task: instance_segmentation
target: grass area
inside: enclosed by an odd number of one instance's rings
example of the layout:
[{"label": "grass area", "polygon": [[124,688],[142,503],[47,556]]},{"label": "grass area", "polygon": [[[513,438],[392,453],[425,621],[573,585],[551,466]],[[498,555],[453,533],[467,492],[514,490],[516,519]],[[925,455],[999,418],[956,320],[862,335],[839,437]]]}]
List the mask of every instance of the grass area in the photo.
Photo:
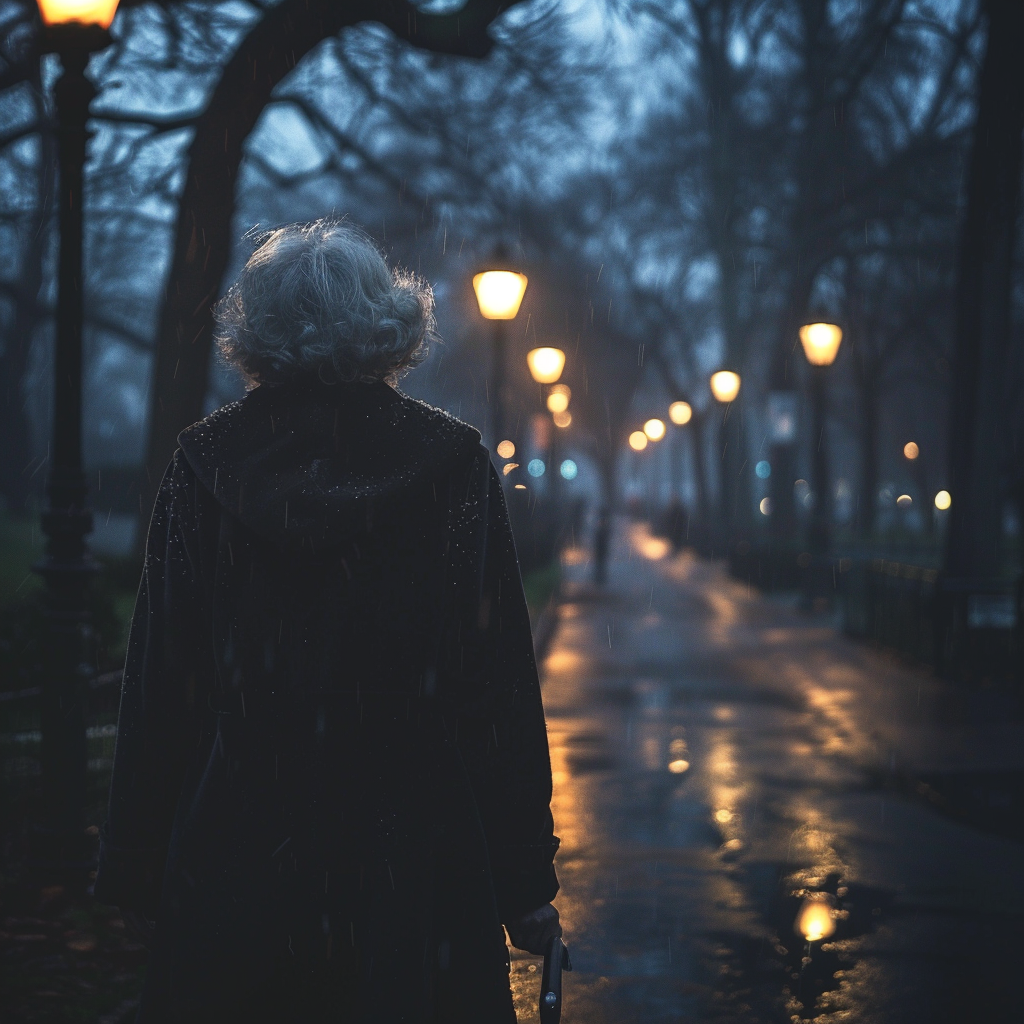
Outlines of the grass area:
[{"label": "grass area", "polygon": [[32,564],[42,557],[44,548],[38,516],[16,516],[4,509],[0,514],[0,609],[16,601],[25,601],[42,590],[42,580],[32,569]]},{"label": "grass area", "polygon": [[539,615],[549,603],[556,592],[560,582],[561,572],[560,562],[556,559],[546,566],[528,571],[523,576],[523,586],[530,614],[531,621],[535,624]]},{"label": "grass area", "polygon": [[[45,643],[44,588],[42,578],[31,568],[44,554],[44,541],[37,516],[21,516],[0,510],[0,689],[20,689],[38,685],[39,665]],[[134,605],[141,567],[133,559],[99,559],[100,569],[93,580],[89,601],[96,667],[101,672],[116,670],[124,661],[128,628]]]}]

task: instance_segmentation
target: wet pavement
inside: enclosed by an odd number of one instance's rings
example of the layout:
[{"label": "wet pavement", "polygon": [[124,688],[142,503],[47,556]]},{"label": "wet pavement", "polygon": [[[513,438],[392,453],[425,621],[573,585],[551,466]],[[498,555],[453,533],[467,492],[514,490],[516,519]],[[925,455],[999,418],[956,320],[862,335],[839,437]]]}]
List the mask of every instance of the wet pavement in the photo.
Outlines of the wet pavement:
[{"label": "wet pavement", "polygon": [[[842,637],[826,620],[809,618],[728,578],[720,565],[670,551],[641,527],[620,524],[607,588],[593,588],[584,554],[571,551],[557,625],[542,665],[555,785],[554,814],[562,845],[557,862],[562,888],[558,900],[575,969],[565,980],[565,1024],[701,1021],[1024,1022],[1020,982],[1024,899],[1019,793],[1024,763],[1024,729],[1012,698],[1000,693],[965,693]],[[519,1021],[537,1020],[538,961],[523,957],[512,963]],[[836,934],[808,944],[793,926],[807,898],[826,905]]]}]

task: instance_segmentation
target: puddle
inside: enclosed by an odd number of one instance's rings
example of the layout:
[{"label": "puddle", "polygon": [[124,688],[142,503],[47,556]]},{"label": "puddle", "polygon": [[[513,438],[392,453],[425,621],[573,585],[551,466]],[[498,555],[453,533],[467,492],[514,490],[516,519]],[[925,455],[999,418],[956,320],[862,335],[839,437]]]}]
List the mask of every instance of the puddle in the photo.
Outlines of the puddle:
[{"label": "puddle", "polygon": [[[717,975],[716,992],[723,1020],[768,1020],[795,1023],[808,1021],[859,1020],[866,1009],[843,982],[862,968],[857,939],[875,931],[894,912],[895,893],[847,881],[835,872],[817,880],[813,890],[801,885],[807,873],[786,866],[750,863],[743,870],[757,891],[771,890],[764,917],[765,931],[760,937],[722,933],[708,935],[705,953],[709,971]],[[808,894],[813,900],[824,899],[832,908],[835,933],[823,940],[808,942],[794,928]]]}]

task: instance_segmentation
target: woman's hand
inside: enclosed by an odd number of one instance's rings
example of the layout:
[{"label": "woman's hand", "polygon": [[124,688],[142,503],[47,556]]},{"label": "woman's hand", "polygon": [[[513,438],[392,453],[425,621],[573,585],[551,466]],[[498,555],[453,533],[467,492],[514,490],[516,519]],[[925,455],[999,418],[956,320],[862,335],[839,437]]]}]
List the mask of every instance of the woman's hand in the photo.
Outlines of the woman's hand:
[{"label": "woman's hand", "polygon": [[518,949],[539,956],[544,954],[552,938],[562,936],[562,930],[557,909],[549,903],[514,920],[504,923],[512,945]]}]

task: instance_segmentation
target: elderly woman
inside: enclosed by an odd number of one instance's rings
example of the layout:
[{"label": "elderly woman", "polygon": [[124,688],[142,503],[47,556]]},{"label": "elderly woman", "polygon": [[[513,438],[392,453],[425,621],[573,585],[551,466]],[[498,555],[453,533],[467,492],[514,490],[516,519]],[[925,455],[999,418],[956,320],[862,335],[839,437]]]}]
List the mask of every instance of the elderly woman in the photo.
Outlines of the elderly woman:
[{"label": "elderly woman", "polygon": [[109,809],[95,890],[98,900],[121,906],[129,922],[156,921],[139,1022],[303,1021],[514,1024],[503,923],[513,944],[536,954],[558,933],[549,756],[530,626],[500,484],[476,429],[395,389],[397,375],[423,359],[434,325],[430,289],[410,275],[390,271],[374,244],[342,223],[321,221],[266,233],[219,309],[222,353],[253,385],[243,397],[183,431],[156,500],[126,662]]}]

